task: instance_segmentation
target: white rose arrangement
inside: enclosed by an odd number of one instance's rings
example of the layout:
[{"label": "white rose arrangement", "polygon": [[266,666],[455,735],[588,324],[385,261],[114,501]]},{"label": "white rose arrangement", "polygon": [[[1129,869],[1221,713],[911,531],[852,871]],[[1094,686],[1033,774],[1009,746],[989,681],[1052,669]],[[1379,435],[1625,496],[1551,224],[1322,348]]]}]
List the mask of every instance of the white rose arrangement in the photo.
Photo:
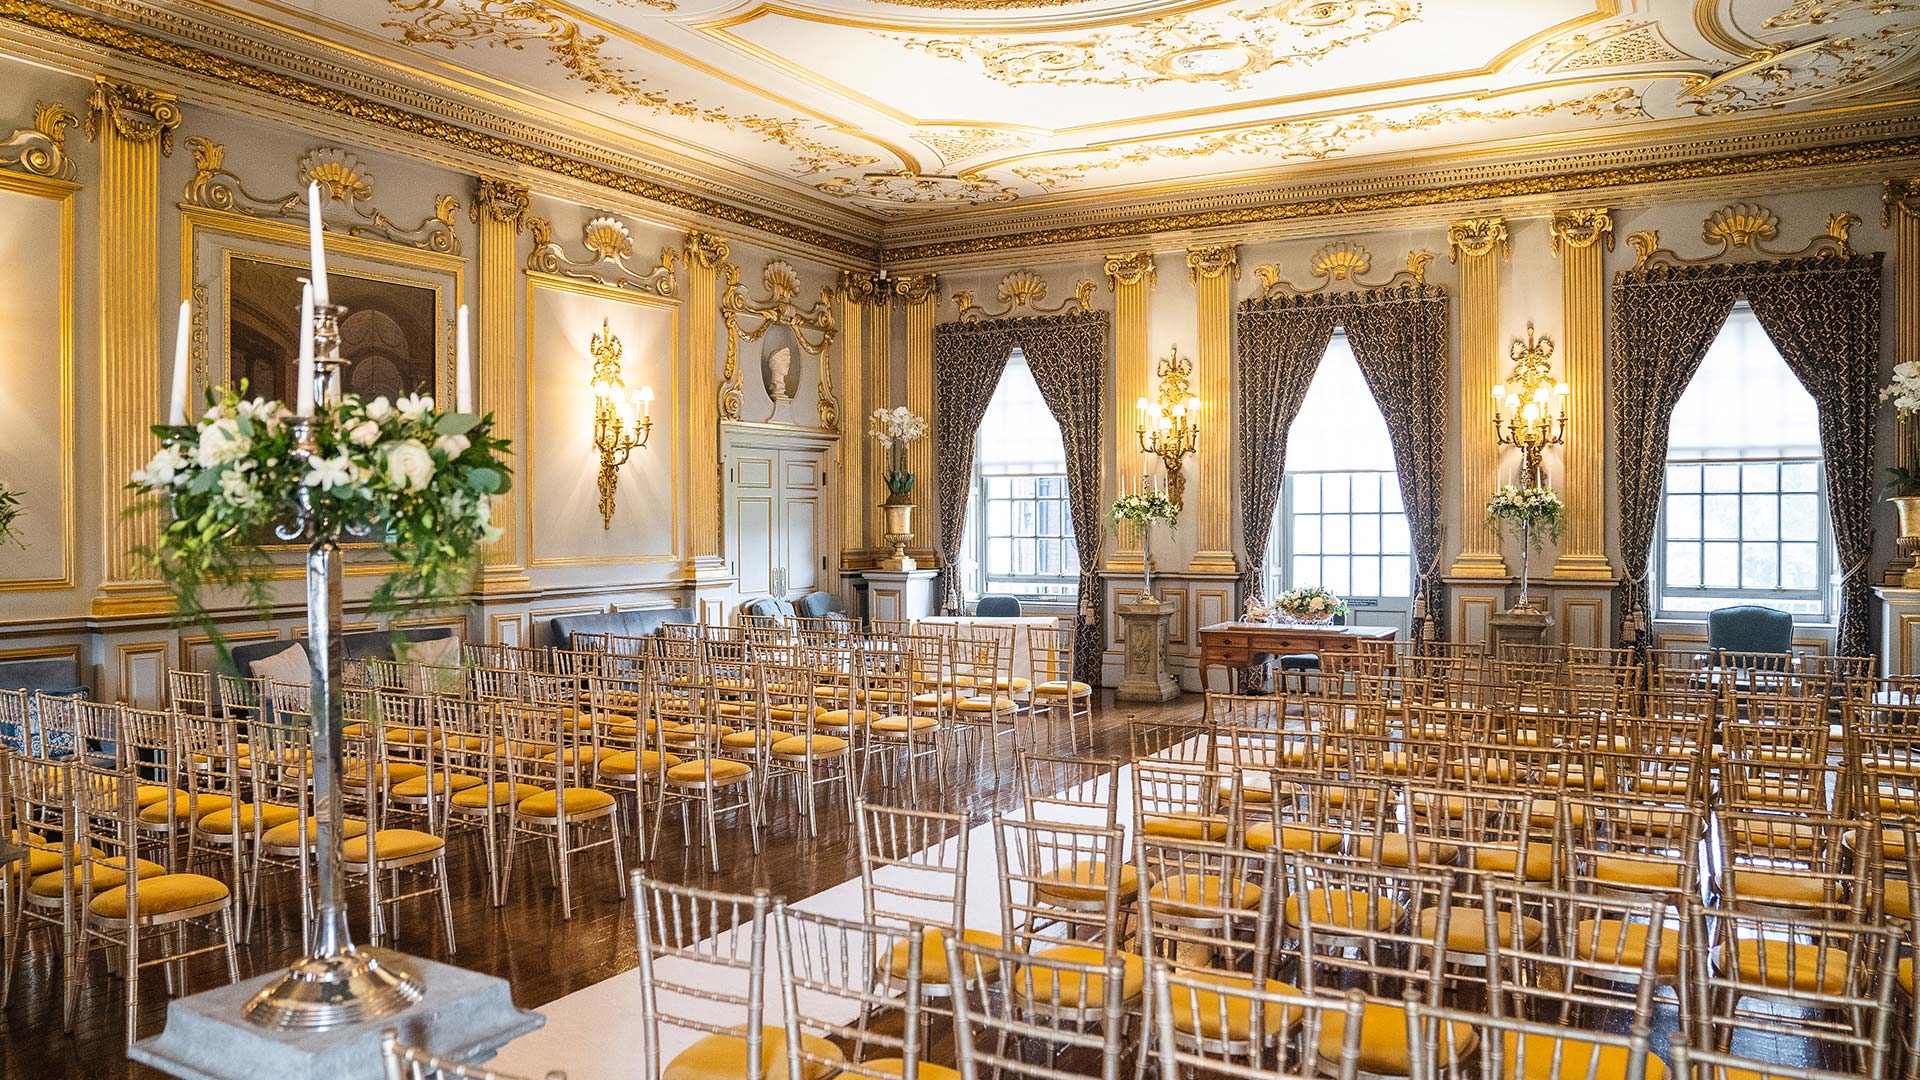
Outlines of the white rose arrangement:
[{"label": "white rose arrangement", "polygon": [[1271,602],[1270,610],[1286,615],[1297,620],[1311,622],[1322,622],[1337,616],[1344,616],[1350,613],[1349,605],[1340,597],[1319,586],[1307,586],[1282,593]]},{"label": "white rose arrangement", "polygon": [[1551,488],[1541,485],[1523,488],[1512,485],[1502,485],[1491,497],[1486,510],[1489,519],[1497,530],[1509,522],[1525,527],[1532,546],[1537,548],[1540,544],[1539,534],[1544,532],[1556,542],[1562,537],[1565,521],[1565,505]]},{"label": "white rose arrangement", "polygon": [[144,468],[134,471],[130,485],[169,511],[158,544],[142,553],[155,566],[179,603],[178,619],[213,625],[200,594],[205,585],[240,589],[264,613],[272,565],[269,549],[275,526],[291,519],[303,491],[320,529],[378,538],[399,567],[374,594],[374,609],[390,611],[427,605],[464,592],[480,546],[499,538],[492,520],[492,501],[510,489],[509,445],[491,436],[491,417],[438,411],[432,397],[415,394],[393,402],[381,396],[368,403],[353,395],[318,410],[314,419],[316,451],[306,463],[294,453],[294,419],[281,402],[244,398],[227,387],[209,391],[210,408],[197,423],[153,428],[163,444]]}]

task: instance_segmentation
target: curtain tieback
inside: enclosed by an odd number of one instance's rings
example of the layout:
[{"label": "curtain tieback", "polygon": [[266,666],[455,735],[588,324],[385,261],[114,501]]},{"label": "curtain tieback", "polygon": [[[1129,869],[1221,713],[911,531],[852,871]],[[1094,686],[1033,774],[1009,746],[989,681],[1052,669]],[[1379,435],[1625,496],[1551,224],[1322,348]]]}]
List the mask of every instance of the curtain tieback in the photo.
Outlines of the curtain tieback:
[{"label": "curtain tieback", "polygon": [[1843,585],[1850,580],[1857,574],[1866,569],[1868,564],[1868,558],[1864,556],[1857,560],[1849,567],[1843,569],[1841,580]]}]

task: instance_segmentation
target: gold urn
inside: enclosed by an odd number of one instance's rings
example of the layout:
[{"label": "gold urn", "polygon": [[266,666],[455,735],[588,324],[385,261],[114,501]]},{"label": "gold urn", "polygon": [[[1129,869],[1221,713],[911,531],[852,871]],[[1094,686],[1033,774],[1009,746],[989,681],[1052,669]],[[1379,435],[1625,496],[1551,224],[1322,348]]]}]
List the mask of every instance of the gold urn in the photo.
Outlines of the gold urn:
[{"label": "gold urn", "polygon": [[906,545],[914,538],[913,523],[914,504],[903,499],[898,501],[894,497],[881,505],[884,515],[884,539],[893,546],[891,553],[880,561],[880,569],[895,571],[911,571],[917,569],[917,562],[906,553]]},{"label": "gold urn", "polygon": [[1901,587],[1920,590],[1920,496],[1892,496],[1885,500],[1894,506],[1898,516],[1897,546],[1901,554],[1914,562],[1902,574]]}]

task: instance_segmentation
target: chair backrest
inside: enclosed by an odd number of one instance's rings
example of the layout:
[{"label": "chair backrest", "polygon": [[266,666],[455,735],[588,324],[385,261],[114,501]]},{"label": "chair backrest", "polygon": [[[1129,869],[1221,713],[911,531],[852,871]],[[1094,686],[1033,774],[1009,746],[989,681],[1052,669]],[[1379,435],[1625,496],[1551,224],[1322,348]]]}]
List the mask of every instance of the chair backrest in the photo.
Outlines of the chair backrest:
[{"label": "chair backrest", "polygon": [[970,832],[965,815],[937,811],[874,805],[862,799],[856,804],[855,821],[859,851],[863,912],[870,923],[934,925],[954,929],[964,927]]},{"label": "chair backrest", "polygon": [[[1216,973],[1181,970],[1162,960],[1150,960],[1151,1037],[1160,1062],[1161,1080],[1184,1080],[1197,1075],[1246,1080],[1354,1080],[1358,1076],[1366,998],[1356,990],[1342,995],[1309,995],[1270,981],[1259,984],[1247,979],[1223,979]],[[1243,1040],[1219,1037],[1220,1033],[1272,1031],[1277,1028],[1298,1034],[1284,1039],[1251,1038]],[[1331,1061],[1321,1048],[1329,1024],[1337,1024],[1341,1033],[1339,1055]],[[1207,1037],[1194,1038],[1196,1029]]]},{"label": "chair backrest", "polygon": [[[1117,955],[1083,961],[1079,952],[1041,956],[977,944],[953,935],[945,938],[959,1072],[964,1080],[1090,1080],[1119,1080],[1121,1053],[1125,1037],[1125,966]],[[970,977],[971,971],[996,970],[1007,973],[998,981]],[[1084,1071],[1056,1064],[1064,1059],[1069,1065],[1091,1058],[1098,1064]],[[1035,1055],[1024,1051],[1030,1039],[1053,1052]],[[1080,988],[1098,987],[1097,995],[1079,993]],[[1076,989],[1063,995],[1063,986]]]},{"label": "chair backrest", "polygon": [[1442,1076],[1464,1076],[1467,1063],[1478,1053],[1481,1077],[1525,1077],[1529,1080],[1643,1080],[1648,1070],[1650,1031],[1645,1024],[1635,1025],[1626,1035],[1431,1005],[1418,1000],[1410,991],[1407,1003],[1412,1058],[1409,1071],[1410,1080],[1435,1080]]},{"label": "chair backrest", "polygon": [[1441,987],[1440,962],[1450,923],[1451,903],[1448,875],[1354,863],[1326,856],[1293,859],[1294,888],[1286,906],[1286,921],[1297,930],[1304,989],[1311,993],[1358,988],[1374,1003],[1398,1005],[1403,992],[1418,991],[1421,1000],[1437,1004]]},{"label": "chair backrest", "polygon": [[747,1044],[745,1080],[763,1080],[765,962],[770,898],[763,889],[746,896],[657,881],[636,870],[632,875],[641,991],[642,1046],[647,1080],[662,1080],[662,1025],[692,1032],[741,1036]]},{"label": "chair backrest", "polygon": [[1114,828],[1118,823],[1117,773],[1120,763],[1112,760],[1040,755],[1021,750],[1018,754],[1018,768],[1026,819],[1038,821],[1065,821]]},{"label": "chair backrest", "polygon": [[[916,1076],[925,1049],[921,1041],[925,1028],[920,1019],[925,943],[922,928],[912,925],[878,925],[796,910],[776,901],[772,917],[785,1022],[789,1075],[813,1076],[836,1070],[842,1076],[889,1080]],[[899,1023],[874,1024],[873,1015],[898,1012]],[[802,1007],[802,993],[810,1000]]]},{"label": "chair backrest", "polygon": [[1003,936],[1010,947],[1030,951],[1042,931],[1055,936],[1062,928],[1114,955],[1122,912],[1121,883],[1128,868],[1121,830],[1060,823],[1009,820],[996,813],[992,819],[999,878]]},{"label": "chair backrest", "polygon": [[1017,597],[1001,595],[985,595],[980,598],[976,605],[975,615],[982,618],[995,617],[1019,617],[1022,611],[1021,602]]},{"label": "chair backrest", "polygon": [[1759,605],[1737,605],[1711,611],[1708,615],[1708,651],[1716,655],[1723,652],[1785,654],[1792,650],[1793,616],[1787,612]]},{"label": "chair backrest", "polygon": [[1139,893],[1142,952],[1148,957],[1162,957],[1179,967],[1199,966],[1216,971],[1268,972],[1274,948],[1273,931],[1277,913],[1276,888],[1284,883],[1279,850],[1249,851],[1236,845],[1135,835],[1134,861],[1142,887]]},{"label": "chair backrest", "polygon": [[[1523,881],[1487,881],[1473,912],[1456,906],[1456,914],[1484,919],[1488,1000],[1495,1015],[1510,1015],[1571,1025],[1577,1020],[1592,1026],[1611,1012],[1635,1026],[1649,1026],[1665,947],[1678,947],[1685,934],[1667,935],[1661,931],[1680,926],[1671,898],[1657,895],[1619,896],[1572,892]],[[1630,947],[1639,927],[1639,955]],[[1670,956],[1665,968],[1678,970]]]}]

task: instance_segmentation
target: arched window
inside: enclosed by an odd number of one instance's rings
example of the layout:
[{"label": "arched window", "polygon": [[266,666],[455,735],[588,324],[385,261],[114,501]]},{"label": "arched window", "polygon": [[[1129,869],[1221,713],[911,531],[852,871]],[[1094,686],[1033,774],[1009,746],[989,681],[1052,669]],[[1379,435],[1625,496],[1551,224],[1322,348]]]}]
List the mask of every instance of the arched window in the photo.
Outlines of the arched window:
[{"label": "arched window", "polygon": [[1663,497],[1653,567],[1660,613],[1687,619],[1729,604],[1758,603],[1788,611],[1803,619],[1820,620],[1828,616],[1834,558],[1816,404],[1780,355],[1745,302],[1737,304],[1675,408],[1671,421]]},{"label": "arched window", "polygon": [[974,482],[968,509],[962,571],[963,587],[970,598],[989,593],[1046,598],[1077,596],[1080,567],[1069,508],[1065,451],[1059,427],[1045,402],[1020,349],[1014,349],[977,434]]},{"label": "arched window", "polygon": [[1357,608],[1377,610],[1379,618],[1355,617],[1354,621],[1395,622],[1409,609],[1412,579],[1410,537],[1387,426],[1344,333],[1335,332],[1314,376],[1287,441],[1285,484],[1269,537],[1265,594],[1270,597],[1287,589],[1319,585],[1345,598]]}]

